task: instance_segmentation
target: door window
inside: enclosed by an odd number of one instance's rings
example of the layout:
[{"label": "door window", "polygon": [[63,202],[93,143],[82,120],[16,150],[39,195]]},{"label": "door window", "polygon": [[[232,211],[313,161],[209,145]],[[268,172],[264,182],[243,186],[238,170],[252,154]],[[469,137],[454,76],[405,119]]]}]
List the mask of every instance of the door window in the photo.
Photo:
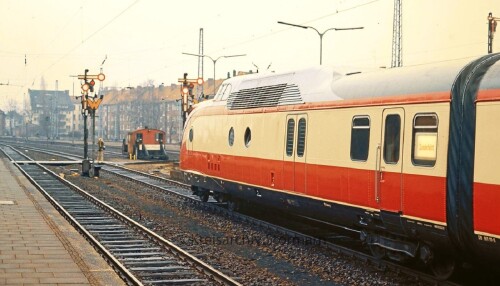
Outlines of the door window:
[{"label": "door window", "polygon": [[305,148],[306,128],[306,119],[304,118],[300,118],[298,124],[298,128],[297,147],[297,156],[299,157],[303,157]]},{"label": "door window", "polygon": [[385,123],[384,140],[384,152],[383,156],[385,163],[392,164],[397,164],[399,160],[400,150],[400,140],[401,120],[399,114],[391,114],[387,115]]},{"label": "door window", "polygon": [[137,133],[136,137],[136,141],[138,142],[142,142],[143,138],[143,134],[141,133]]},{"label": "door window", "polygon": [[290,157],[293,155],[293,145],[294,135],[295,121],[293,118],[289,118],[287,123],[287,127],[286,146],[286,154],[289,158]]}]

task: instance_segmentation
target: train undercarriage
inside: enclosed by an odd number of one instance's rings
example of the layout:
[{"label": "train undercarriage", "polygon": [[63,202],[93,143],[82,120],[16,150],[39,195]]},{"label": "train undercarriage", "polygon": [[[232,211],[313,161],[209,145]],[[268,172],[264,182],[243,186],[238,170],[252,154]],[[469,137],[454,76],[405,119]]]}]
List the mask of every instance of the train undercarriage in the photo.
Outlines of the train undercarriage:
[{"label": "train undercarriage", "polygon": [[[299,213],[327,223],[333,223],[356,229],[360,233],[359,237],[375,259],[387,259],[400,263],[417,263],[424,264],[433,274],[438,279],[445,280],[451,277],[458,268],[457,258],[453,256],[445,228],[427,223],[422,223],[411,220],[402,220],[399,226],[389,223],[384,223],[383,217],[387,218],[387,214],[383,215],[379,213],[351,207],[339,206],[319,200],[303,199],[288,195],[250,186],[236,185],[232,186],[232,182],[223,182],[209,177],[184,173],[185,182],[191,185],[192,193],[200,198],[204,202],[208,201],[211,196],[218,202],[227,204],[228,210],[239,211],[242,207],[254,204],[264,205],[292,213]],[[317,212],[311,211],[311,209],[320,210]]]}]

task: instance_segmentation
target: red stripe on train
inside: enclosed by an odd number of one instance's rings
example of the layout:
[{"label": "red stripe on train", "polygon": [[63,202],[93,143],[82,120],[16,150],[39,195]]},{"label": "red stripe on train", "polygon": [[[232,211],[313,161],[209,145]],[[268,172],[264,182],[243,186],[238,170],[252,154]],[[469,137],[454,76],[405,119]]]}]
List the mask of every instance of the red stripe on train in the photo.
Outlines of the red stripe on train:
[{"label": "red stripe on train", "polygon": [[306,195],[320,199],[335,201],[341,203],[354,205],[364,208],[380,209],[381,205],[389,205],[391,211],[402,211],[403,215],[446,223],[446,178],[411,174],[384,173],[384,176],[401,176],[401,193],[381,194],[384,201],[380,204],[376,201],[375,186],[375,170],[368,170],[311,164],[285,162],[278,160],[272,160],[188,151],[182,148],[182,154],[181,169],[197,171],[207,175],[251,185],[288,192],[292,194]]},{"label": "red stripe on train", "polygon": [[498,209],[500,201],[500,186],[498,185],[489,184],[474,182],[473,203],[474,230],[477,231],[500,235],[500,221],[498,217]]}]

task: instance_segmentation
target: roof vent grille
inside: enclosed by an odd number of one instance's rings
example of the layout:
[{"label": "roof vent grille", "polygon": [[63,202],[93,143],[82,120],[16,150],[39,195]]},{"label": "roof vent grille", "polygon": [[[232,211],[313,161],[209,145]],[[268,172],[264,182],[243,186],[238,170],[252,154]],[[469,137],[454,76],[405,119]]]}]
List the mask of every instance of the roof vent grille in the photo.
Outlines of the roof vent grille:
[{"label": "roof vent grille", "polygon": [[244,109],[266,107],[275,107],[281,105],[299,104],[303,102],[298,86],[294,84],[288,84],[285,83],[281,84],[272,85],[243,89],[242,89],[229,95],[227,102],[228,109],[232,110],[237,109]]}]

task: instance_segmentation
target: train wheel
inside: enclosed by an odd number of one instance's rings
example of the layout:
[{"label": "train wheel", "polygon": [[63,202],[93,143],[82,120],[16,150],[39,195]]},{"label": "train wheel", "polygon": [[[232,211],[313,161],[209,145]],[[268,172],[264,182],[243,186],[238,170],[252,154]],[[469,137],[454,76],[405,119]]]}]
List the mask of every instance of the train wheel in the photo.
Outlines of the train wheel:
[{"label": "train wheel", "polygon": [[229,198],[228,197],[228,196],[222,193],[216,192],[214,192],[212,196],[218,203],[222,203],[227,202]]},{"label": "train wheel", "polygon": [[239,211],[240,207],[240,203],[239,201],[234,199],[230,199],[229,201],[228,199],[228,209],[231,211],[235,212]]},{"label": "train wheel", "polygon": [[387,254],[386,249],[377,245],[371,244],[369,244],[369,248],[371,253],[373,257],[380,260],[384,258],[386,255]]},{"label": "train wheel", "polygon": [[456,269],[456,260],[451,257],[448,257],[444,255],[436,255],[432,260],[429,265],[432,272],[433,272],[434,276],[440,280],[446,280],[450,278],[454,273]]},{"label": "train wheel", "polygon": [[191,189],[193,195],[198,195],[198,191],[199,193],[198,188],[197,186],[193,186],[192,184]]},{"label": "train wheel", "polygon": [[207,202],[209,198],[209,192],[203,192],[203,193],[199,195],[200,200],[203,202]]}]

